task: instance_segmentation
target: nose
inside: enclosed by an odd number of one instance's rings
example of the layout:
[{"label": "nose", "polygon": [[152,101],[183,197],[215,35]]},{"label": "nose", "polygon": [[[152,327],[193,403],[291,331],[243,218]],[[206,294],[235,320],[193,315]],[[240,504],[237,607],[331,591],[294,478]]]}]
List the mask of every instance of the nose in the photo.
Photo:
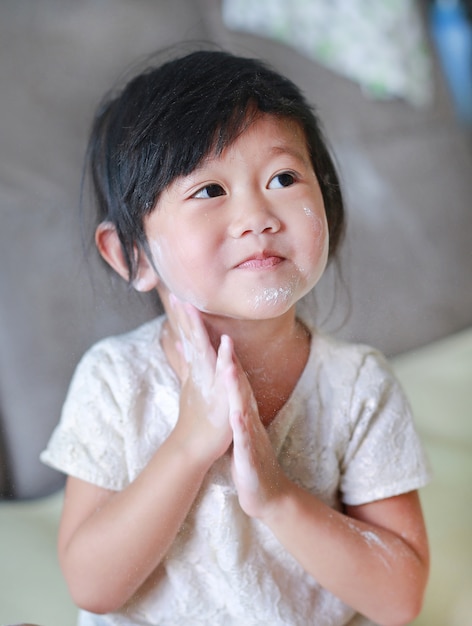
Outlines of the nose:
[{"label": "nose", "polygon": [[235,239],[249,234],[253,234],[257,235],[265,233],[275,233],[281,229],[281,223],[268,204],[261,198],[256,200],[253,198],[241,202],[235,210],[235,213],[230,226],[230,233]]}]

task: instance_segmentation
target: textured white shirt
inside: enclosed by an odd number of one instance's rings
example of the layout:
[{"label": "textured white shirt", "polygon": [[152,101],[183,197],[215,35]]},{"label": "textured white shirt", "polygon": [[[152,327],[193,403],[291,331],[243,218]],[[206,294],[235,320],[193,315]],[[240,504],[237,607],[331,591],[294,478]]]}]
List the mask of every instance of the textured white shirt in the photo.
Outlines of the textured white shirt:
[{"label": "textured white shirt", "polygon": [[[211,626],[310,626],[365,626],[371,623],[317,584],[262,523],[247,516],[241,509],[231,476],[229,459],[227,454],[210,470],[194,505],[164,561],[134,597],[120,612],[100,617],[81,611],[79,625]],[[288,477],[339,511],[343,504],[361,504],[415,490],[427,483],[429,474],[423,451],[413,425],[409,405],[383,356],[368,346],[346,344],[313,331],[309,359],[293,393],[267,429],[278,458]],[[174,427],[178,416],[179,382],[166,359],[160,340],[163,316],[125,335],[101,340],[84,355],[75,372],[60,421],[40,459],[63,472],[108,489],[121,491],[135,479]]]}]

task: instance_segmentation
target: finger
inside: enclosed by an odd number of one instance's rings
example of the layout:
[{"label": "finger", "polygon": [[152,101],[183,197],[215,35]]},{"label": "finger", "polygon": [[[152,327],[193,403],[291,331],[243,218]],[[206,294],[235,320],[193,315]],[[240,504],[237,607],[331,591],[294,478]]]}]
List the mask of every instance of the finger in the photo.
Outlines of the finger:
[{"label": "finger", "polygon": [[242,414],[237,411],[230,413],[230,422],[233,432],[233,472],[238,485],[243,488],[251,491],[256,492],[259,486],[259,480],[257,471],[252,461],[250,450],[251,443],[250,438],[244,424]]},{"label": "finger", "polygon": [[208,361],[214,367],[216,363],[216,352],[210,340],[210,338],[202,317],[201,312],[189,303],[184,303],[184,307],[189,321],[190,333],[190,337],[193,345],[199,355],[204,355],[206,361]]},{"label": "finger", "polygon": [[232,365],[225,376],[225,380],[229,403],[230,411],[239,411],[258,426],[260,422],[258,406],[250,383],[233,349],[232,354]]},{"label": "finger", "polygon": [[187,363],[203,367],[210,371],[213,371],[216,359],[216,354],[211,343],[200,313],[194,306],[177,298],[174,294],[170,294],[169,301],[172,307],[181,341],[183,354]]},{"label": "finger", "polygon": [[237,367],[233,360],[227,366],[224,378],[225,385],[228,397],[228,401],[230,414],[243,414],[244,409],[242,396],[239,381],[239,377]]},{"label": "finger", "polygon": [[231,339],[228,335],[222,335],[221,337],[217,355],[216,367],[215,371],[218,378],[224,377],[225,374],[230,375],[231,371],[234,367],[233,354],[233,343]]}]

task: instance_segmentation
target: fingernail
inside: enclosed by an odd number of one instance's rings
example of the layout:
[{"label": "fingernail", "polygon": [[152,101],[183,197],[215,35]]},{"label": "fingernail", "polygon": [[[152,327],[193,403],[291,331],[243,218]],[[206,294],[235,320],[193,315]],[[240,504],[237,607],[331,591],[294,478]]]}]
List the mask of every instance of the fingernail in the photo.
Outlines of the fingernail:
[{"label": "fingernail", "polygon": [[229,336],[225,334],[224,333],[221,337],[220,342],[220,347],[223,351],[230,352],[231,346],[231,344]]}]

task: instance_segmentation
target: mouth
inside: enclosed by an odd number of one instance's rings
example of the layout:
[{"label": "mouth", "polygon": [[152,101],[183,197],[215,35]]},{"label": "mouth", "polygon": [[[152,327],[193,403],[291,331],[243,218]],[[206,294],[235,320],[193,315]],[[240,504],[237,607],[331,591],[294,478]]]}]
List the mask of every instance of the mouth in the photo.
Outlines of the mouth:
[{"label": "mouth", "polygon": [[277,266],[285,260],[285,258],[274,252],[264,252],[252,255],[236,265],[236,269],[241,269],[258,270],[269,269]]}]

